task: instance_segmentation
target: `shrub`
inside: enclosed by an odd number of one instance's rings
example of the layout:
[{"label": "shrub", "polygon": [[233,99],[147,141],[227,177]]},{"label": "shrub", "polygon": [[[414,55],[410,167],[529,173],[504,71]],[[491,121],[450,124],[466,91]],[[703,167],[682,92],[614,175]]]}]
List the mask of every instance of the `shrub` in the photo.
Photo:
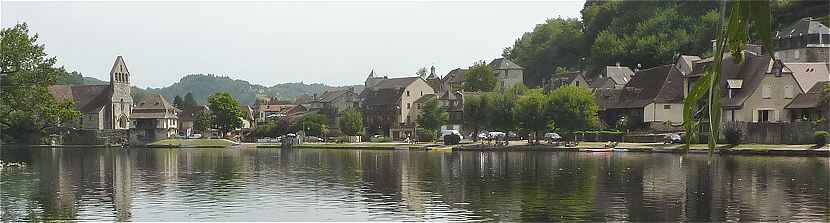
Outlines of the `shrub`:
[{"label": "shrub", "polygon": [[724,133],[725,139],[727,144],[736,145],[741,143],[740,139],[742,134],[740,130],[736,128],[732,127],[727,127],[729,128],[724,129]]},{"label": "shrub", "polygon": [[416,131],[418,141],[425,142],[429,142],[434,141],[435,137],[435,132],[425,129],[417,129],[417,133]]},{"label": "shrub", "polygon": [[830,132],[826,131],[819,131],[815,132],[815,142],[819,147],[823,146],[827,144],[828,138],[830,138]]},{"label": "shrub", "polygon": [[389,137],[371,137],[370,142],[376,143],[385,142],[392,142],[392,139]]}]

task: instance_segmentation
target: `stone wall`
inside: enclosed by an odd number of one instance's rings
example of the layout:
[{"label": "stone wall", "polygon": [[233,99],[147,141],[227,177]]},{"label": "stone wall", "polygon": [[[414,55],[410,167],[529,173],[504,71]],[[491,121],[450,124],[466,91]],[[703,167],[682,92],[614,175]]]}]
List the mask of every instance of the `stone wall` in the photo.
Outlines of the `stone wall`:
[{"label": "stone wall", "polygon": [[78,130],[72,130],[67,133],[63,138],[63,144],[68,145],[110,145],[123,144],[128,142],[128,130],[122,130],[124,129],[117,130],[109,129],[105,130],[85,129]]}]

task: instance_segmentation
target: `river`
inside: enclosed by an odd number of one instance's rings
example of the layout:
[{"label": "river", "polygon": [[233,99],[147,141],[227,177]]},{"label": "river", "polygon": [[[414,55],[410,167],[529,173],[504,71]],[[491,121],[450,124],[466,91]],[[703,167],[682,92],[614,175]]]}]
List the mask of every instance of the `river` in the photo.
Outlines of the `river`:
[{"label": "river", "polygon": [[453,152],[396,150],[276,149],[4,149],[0,153],[4,163],[23,163],[2,169],[0,212],[3,221],[57,220],[124,221],[826,221],[830,220],[830,162],[827,157],[784,157],[689,154],[544,152],[540,151],[494,152]]}]

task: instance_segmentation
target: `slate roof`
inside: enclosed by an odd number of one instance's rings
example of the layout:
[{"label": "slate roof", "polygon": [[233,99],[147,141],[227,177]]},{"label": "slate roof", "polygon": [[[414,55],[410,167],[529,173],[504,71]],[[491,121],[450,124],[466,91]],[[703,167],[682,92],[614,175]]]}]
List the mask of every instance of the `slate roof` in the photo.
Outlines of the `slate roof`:
[{"label": "slate roof", "polygon": [[[721,80],[721,87],[728,87],[728,80],[742,80],[741,89],[734,91],[732,98],[725,97],[721,98],[722,108],[737,108],[742,107],[746,99],[753,94],[760,84],[772,65],[772,61],[769,56],[756,54],[748,51],[744,51],[744,63],[739,63],[728,53],[724,54],[721,70],[722,77]],[[695,62],[693,73],[686,76],[702,76],[707,66],[713,66],[713,58],[703,59]]]},{"label": "slate roof", "polygon": [[367,89],[364,93],[364,98],[363,103],[368,106],[389,105],[397,105],[402,94],[403,89],[383,88],[384,89],[371,90]]},{"label": "slate roof", "polygon": [[318,101],[323,102],[331,102],[342,96],[348,94],[346,93],[353,92],[349,89],[343,89],[339,90],[336,90],[326,91],[319,97]]},{"label": "slate roof", "polygon": [[[602,103],[608,109],[619,109],[642,108],[651,103],[682,103],[683,99],[682,77],[680,71],[673,65],[663,65],[654,68],[638,71],[626,85],[623,89],[613,90],[605,90],[606,94],[611,98],[602,98]],[[602,90],[599,95],[602,96]]]},{"label": "slate roof", "polygon": [[610,78],[611,80],[615,82],[615,84],[624,85],[629,81],[631,80],[631,78],[634,74],[634,73],[630,68],[622,66],[606,66],[606,77]]},{"label": "slate roof", "polygon": [[421,104],[425,103],[429,100],[436,97],[436,95],[434,94],[427,94],[422,96],[413,103],[417,104]]},{"label": "slate roof", "polygon": [[194,120],[193,117],[196,113],[203,111],[207,111],[210,109],[205,105],[198,105],[200,106],[189,107],[185,107],[178,115],[179,119],[181,122],[190,121]]},{"label": "slate roof", "polygon": [[830,63],[784,63],[785,66],[792,72],[795,79],[798,83],[802,90],[802,92],[806,92],[812,88],[815,84],[822,81],[826,81],[830,80]]},{"label": "slate roof", "polygon": [[142,101],[140,102],[134,107],[130,119],[149,119],[172,118],[177,118],[175,113],[180,111],[180,110],[171,105],[164,97],[157,93],[153,93],[144,97]]},{"label": "slate roof", "polygon": [[524,69],[524,68],[505,58],[497,58],[492,61],[488,64],[492,69],[497,70],[499,69],[504,70],[511,70]]},{"label": "slate roof", "polygon": [[73,86],[67,85],[52,85],[47,88],[49,92],[56,100],[71,100],[75,102],[75,108],[84,113],[95,112],[110,102],[112,93],[111,85],[77,85]]},{"label": "slate roof", "polygon": [[372,86],[372,88],[379,89],[385,89],[404,88],[419,79],[419,77],[403,77],[399,78],[390,78],[382,80],[377,84],[374,86]]},{"label": "slate roof", "polygon": [[798,109],[817,108],[820,103],[822,92],[830,85],[830,81],[823,81],[817,83],[804,94],[800,94],[793,99],[785,108],[790,109]]},{"label": "slate roof", "polygon": [[612,88],[616,87],[614,81],[609,78],[603,78],[599,77],[594,79],[594,80],[590,82],[590,88],[595,89],[600,89]]},{"label": "slate roof", "polygon": [[788,27],[781,30],[776,31],[776,37],[781,38],[786,38],[790,36],[788,35],[797,36],[803,33],[803,35],[820,33],[821,34],[826,34],[830,33],[830,28],[824,25],[817,21],[815,21],[811,18],[803,18]]},{"label": "slate roof", "polygon": [[444,76],[443,80],[444,82],[455,83],[462,83],[464,80],[464,75],[468,69],[457,68],[452,70],[448,73],[448,74]]}]

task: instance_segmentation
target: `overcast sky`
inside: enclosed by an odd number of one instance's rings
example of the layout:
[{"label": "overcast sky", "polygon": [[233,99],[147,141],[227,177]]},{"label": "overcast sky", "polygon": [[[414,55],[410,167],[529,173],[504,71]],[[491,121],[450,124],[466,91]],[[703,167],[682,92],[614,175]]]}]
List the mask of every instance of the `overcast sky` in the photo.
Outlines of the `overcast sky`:
[{"label": "overcast sky", "polygon": [[105,80],[116,56],[123,55],[132,75],[132,84],[142,87],[161,87],[170,85],[188,73],[213,73],[268,86],[286,82],[324,83],[331,85],[360,84],[372,68],[378,74],[392,77],[413,75],[419,67],[435,66],[438,74],[444,75],[451,69],[468,66],[478,60],[491,60],[500,56],[503,48],[511,45],[520,36],[548,18],[577,18],[585,1],[540,2],[310,2],[73,2],[0,2],[2,28],[10,27],[19,22],[28,22],[31,32],[40,33],[40,42],[46,44],[47,53],[58,58],[58,63],[83,74]]}]

